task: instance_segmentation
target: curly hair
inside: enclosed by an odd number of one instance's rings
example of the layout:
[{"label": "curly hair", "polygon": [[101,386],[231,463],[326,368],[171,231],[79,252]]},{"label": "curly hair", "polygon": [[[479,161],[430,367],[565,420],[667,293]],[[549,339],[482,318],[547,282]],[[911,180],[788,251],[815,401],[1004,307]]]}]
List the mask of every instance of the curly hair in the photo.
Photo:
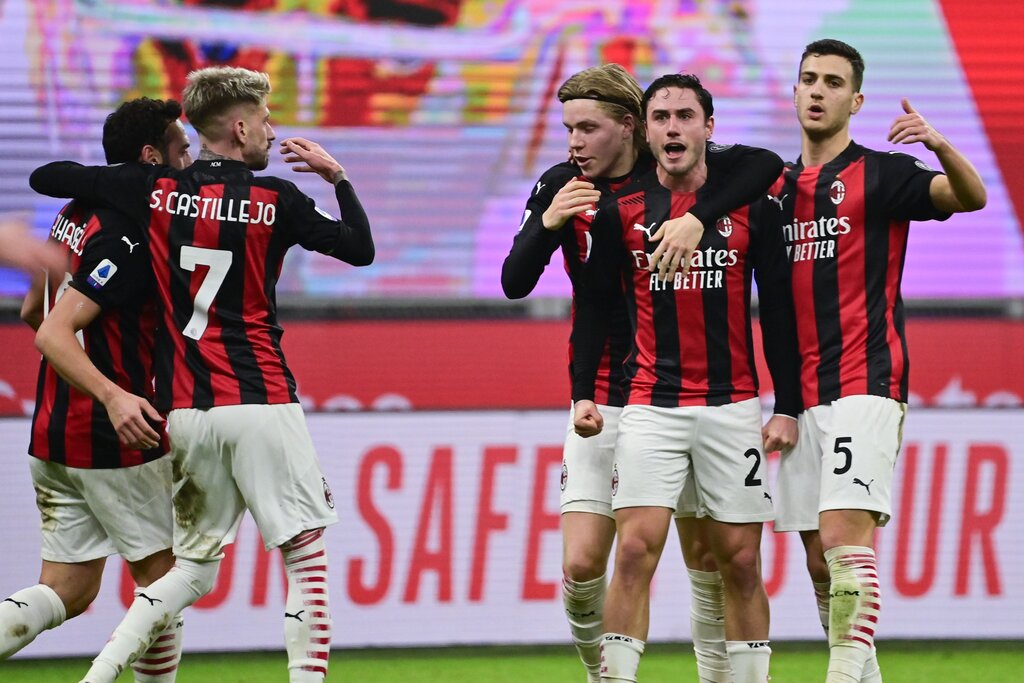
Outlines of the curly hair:
[{"label": "curly hair", "polygon": [[107,164],[123,163],[137,161],[144,146],[150,145],[157,149],[164,157],[168,157],[170,139],[168,128],[170,124],[181,117],[182,107],[175,99],[159,100],[141,97],[123,103],[105,119],[103,128],[102,141]]}]

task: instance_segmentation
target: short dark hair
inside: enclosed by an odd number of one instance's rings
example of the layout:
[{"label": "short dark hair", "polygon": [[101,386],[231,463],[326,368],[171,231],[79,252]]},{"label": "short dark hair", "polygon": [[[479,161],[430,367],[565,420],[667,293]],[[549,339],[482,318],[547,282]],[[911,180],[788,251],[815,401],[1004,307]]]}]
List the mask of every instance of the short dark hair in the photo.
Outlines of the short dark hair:
[{"label": "short dark hair", "polygon": [[711,93],[702,85],[700,79],[694,74],[665,74],[654,80],[645,91],[642,98],[642,112],[646,121],[647,110],[649,102],[659,90],[671,87],[693,90],[705,114],[705,120],[713,116],[713,99]]},{"label": "short dark hair", "polygon": [[146,97],[140,97],[123,103],[106,118],[103,128],[103,137],[102,141],[107,163],[112,164],[137,161],[143,148],[147,145],[153,145],[166,159],[169,149],[168,126],[181,117],[182,111],[181,105],[173,99],[157,100]]},{"label": "short dark hair", "polygon": [[852,67],[853,75],[853,88],[855,92],[860,92],[863,81],[865,66],[863,59],[859,51],[847,43],[834,39],[819,39],[808,44],[801,56],[798,75],[802,70],[802,66],[807,57],[812,55],[817,56],[833,55],[841,57],[849,61]]}]

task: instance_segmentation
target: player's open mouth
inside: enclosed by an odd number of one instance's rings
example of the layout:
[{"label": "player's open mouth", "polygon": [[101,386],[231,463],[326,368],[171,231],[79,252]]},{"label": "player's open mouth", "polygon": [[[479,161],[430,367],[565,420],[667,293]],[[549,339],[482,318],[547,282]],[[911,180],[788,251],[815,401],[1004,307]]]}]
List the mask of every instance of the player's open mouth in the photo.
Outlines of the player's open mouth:
[{"label": "player's open mouth", "polygon": [[809,106],[807,110],[811,117],[811,118],[816,120],[822,117],[825,112],[822,106],[817,104],[812,104],[814,105]]},{"label": "player's open mouth", "polygon": [[663,147],[667,157],[670,158],[677,158],[683,155],[686,150],[686,146],[681,143],[675,142],[670,142]]}]

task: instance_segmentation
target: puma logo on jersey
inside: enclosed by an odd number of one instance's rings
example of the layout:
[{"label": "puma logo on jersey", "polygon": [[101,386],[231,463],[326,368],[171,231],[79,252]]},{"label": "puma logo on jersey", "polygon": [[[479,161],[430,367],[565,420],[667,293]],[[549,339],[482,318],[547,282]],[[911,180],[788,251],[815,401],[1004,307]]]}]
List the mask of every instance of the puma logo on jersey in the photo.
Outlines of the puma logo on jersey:
[{"label": "puma logo on jersey", "polygon": [[773,202],[776,203],[780,211],[784,211],[783,204],[784,200],[788,197],[788,193],[778,197],[768,194],[767,198]]},{"label": "puma logo on jersey", "polygon": [[292,615],[286,611],[284,614],[286,618],[292,618],[297,620],[301,622],[303,621],[300,615],[306,610],[301,610]]},{"label": "puma logo on jersey", "polygon": [[584,212],[585,216],[593,218],[592,217],[596,216],[598,209],[589,209]]},{"label": "puma logo on jersey", "polygon": [[862,486],[866,489],[868,494],[870,495],[870,486],[873,482],[873,479],[865,484],[862,480],[858,478],[853,478],[853,484]]},{"label": "puma logo on jersey", "polygon": [[539,180],[536,186],[535,194],[539,194],[542,188],[546,186],[547,185],[541,182]]},{"label": "puma logo on jersey", "polygon": [[121,240],[127,244],[131,255],[133,252],[134,248],[140,244],[138,243],[132,243],[126,236],[122,236]]},{"label": "puma logo on jersey", "polygon": [[634,223],[633,230],[639,231],[643,232],[646,236],[649,241],[652,238],[657,222],[653,222],[647,227],[637,223]]},{"label": "puma logo on jersey", "polygon": [[16,600],[12,598],[7,598],[2,602],[11,602],[15,604],[19,609],[28,605],[28,602],[21,602]]},{"label": "puma logo on jersey", "polygon": [[772,502],[772,498],[770,494],[766,492],[764,492],[762,496],[770,502]]}]

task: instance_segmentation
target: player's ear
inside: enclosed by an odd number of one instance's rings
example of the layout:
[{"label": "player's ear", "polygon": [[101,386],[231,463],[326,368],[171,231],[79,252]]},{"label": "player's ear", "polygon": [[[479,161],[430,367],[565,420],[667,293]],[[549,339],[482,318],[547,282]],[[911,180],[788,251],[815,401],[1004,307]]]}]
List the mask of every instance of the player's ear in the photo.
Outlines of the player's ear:
[{"label": "player's ear", "polygon": [[157,148],[152,145],[146,144],[142,149],[139,156],[139,161],[143,163],[160,165],[164,163],[163,156],[161,152]]},{"label": "player's ear", "polygon": [[632,137],[637,124],[635,117],[632,114],[626,113],[622,119],[623,131],[623,139],[628,139]]},{"label": "player's ear", "polygon": [[707,117],[706,124],[706,139],[710,139],[713,135],[714,125],[715,121],[713,116],[709,116],[711,117]]},{"label": "player's ear", "polygon": [[855,93],[851,109],[851,114],[855,114],[858,113],[863,104],[864,100],[863,94],[858,92],[859,93]]}]

